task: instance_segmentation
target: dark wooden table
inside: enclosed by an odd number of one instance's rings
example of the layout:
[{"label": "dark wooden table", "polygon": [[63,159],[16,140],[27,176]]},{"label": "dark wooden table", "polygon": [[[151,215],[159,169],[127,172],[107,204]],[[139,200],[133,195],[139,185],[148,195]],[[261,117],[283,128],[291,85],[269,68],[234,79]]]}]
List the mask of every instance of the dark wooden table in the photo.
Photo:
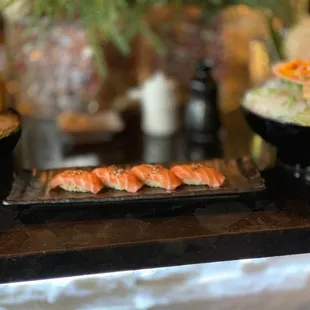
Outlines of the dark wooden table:
[{"label": "dark wooden table", "polygon": [[[26,210],[21,212],[7,210],[3,206],[0,210],[0,282],[5,282],[78,275],[128,269],[134,269],[246,258],[310,252],[310,215],[308,211],[308,188],[305,182],[295,181],[277,166],[263,172],[269,191],[271,203],[261,203],[261,209],[256,210],[246,203],[237,201],[215,202],[192,206],[174,206],[167,211],[163,207],[157,214],[151,206],[122,209],[117,208],[72,210],[62,211],[45,211]],[[227,131],[223,135],[223,141],[221,145],[214,143],[203,147],[187,143],[181,134],[171,138],[157,139],[144,137],[139,130],[139,119],[133,114],[127,118],[127,130],[110,142],[89,147],[79,147],[67,146],[62,150],[66,155],[91,152],[96,153],[101,161],[107,163],[135,162],[147,159],[154,161],[196,159],[223,155],[229,157],[248,153],[251,134],[242,121],[241,115],[237,114],[224,121]],[[5,184],[0,179],[0,190],[5,191]],[[46,147],[42,138],[40,147]],[[35,144],[29,146],[35,148]]]}]

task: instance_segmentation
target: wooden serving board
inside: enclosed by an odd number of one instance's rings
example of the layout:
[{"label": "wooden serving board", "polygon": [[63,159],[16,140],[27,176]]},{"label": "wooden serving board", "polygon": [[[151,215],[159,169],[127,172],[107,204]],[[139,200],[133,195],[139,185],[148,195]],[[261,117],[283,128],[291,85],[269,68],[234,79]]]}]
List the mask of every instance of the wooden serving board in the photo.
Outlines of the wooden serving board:
[{"label": "wooden serving board", "polygon": [[[144,187],[136,193],[128,193],[124,191],[118,191],[110,189],[103,189],[100,193],[96,195],[89,193],[80,193],[68,192],[60,189],[49,191],[49,182],[54,175],[66,169],[21,171],[17,173],[12,189],[9,195],[3,202],[3,206],[30,206],[37,205],[43,208],[44,206],[63,205],[73,206],[82,204],[86,206],[93,205],[101,205],[114,203],[153,202],[165,201],[181,202],[187,199],[192,201],[196,198],[202,199],[237,196],[248,193],[260,192],[265,190],[264,180],[250,158],[244,156],[244,158],[229,160],[218,159],[202,162],[208,166],[212,167],[221,172],[226,176],[226,180],[223,186],[219,188],[210,188],[207,186],[182,186],[173,191],[167,191],[163,189]],[[84,168],[90,170],[94,168]]]}]

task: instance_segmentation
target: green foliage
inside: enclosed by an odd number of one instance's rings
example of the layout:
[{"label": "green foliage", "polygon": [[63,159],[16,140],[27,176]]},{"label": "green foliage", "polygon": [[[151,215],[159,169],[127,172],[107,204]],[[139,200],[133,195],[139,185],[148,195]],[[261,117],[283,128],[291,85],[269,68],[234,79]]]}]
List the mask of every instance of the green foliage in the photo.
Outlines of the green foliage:
[{"label": "green foliage", "polygon": [[[102,75],[106,74],[104,61],[101,52],[100,46],[104,33],[104,39],[111,42],[116,45],[121,52],[125,55],[130,54],[130,43],[134,36],[141,34],[157,47],[160,52],[166,51],[159,37],[149,29],[143,17],[153,4],[172,5],[178,8],[185,4],[196,4],[206,9],[207,14],[207,18],[215,14],[224,7],[228,5],[241,4],[245,4],[252,7],[267,8],[272,12],[290,24],[292,19],[290,0],[198,0],[194,1],[178,0],[28,0],[30,5],[29,17],[31,16],[33,24],[37,24],[42,15],[46,16],[47,20],[51,22],[60,16],[65,19],[72,20],[78,15],[85,27],[88,33],[90,41],[93,45],[98,66]],[[2,0],[0,3],[0,11],[11,5],[21,0]]]}]

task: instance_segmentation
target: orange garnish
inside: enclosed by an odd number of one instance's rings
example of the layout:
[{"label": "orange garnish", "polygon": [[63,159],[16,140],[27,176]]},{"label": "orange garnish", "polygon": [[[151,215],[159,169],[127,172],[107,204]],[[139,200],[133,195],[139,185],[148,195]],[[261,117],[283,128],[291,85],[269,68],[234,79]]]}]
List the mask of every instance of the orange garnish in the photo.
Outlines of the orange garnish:
[{"label": "orange garnish", "polygon": [[304,61],[299,59],[295,59],[295,60],[283,64],[279,69],[279,74],[290,79],[293,79],[301,82],[304,81],[310,81],[310,61]]}]

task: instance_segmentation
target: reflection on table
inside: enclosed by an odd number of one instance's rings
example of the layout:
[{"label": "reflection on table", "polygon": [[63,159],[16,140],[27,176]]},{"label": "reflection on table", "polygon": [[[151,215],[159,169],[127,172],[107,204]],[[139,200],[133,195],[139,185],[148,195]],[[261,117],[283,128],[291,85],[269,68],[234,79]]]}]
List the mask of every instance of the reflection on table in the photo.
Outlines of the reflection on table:
[{"label": "reflection on table", "polygon": [[[59,131],[55,122],[37,119],[24,118],[23,125],[23,135],[16,153],[19,166],[23,168],[47,168],[77,166],[95,166],[101,163],[106,164],[116,164],[142,162],[196,161],[209,158],[219,157],[223,156],[229,158],[242,156],[250,153],[251,146],[252,134],[245,123],[243,117],[239,111],[227,114],[223,119],[224,125],[219,138],[207,143],[201,144],[192,142],[182,130],[176,135],[169,137],[155,137],[143,135],[140,129],[140,116],[138,111],[132,111],[124,115],[126,126],[124,131],[111,137],[111,139],[105,142],[96,141],[93,143],[77,143],[72,137],[63,134]],[[90,134],[89,139],[93,139]]]}]

